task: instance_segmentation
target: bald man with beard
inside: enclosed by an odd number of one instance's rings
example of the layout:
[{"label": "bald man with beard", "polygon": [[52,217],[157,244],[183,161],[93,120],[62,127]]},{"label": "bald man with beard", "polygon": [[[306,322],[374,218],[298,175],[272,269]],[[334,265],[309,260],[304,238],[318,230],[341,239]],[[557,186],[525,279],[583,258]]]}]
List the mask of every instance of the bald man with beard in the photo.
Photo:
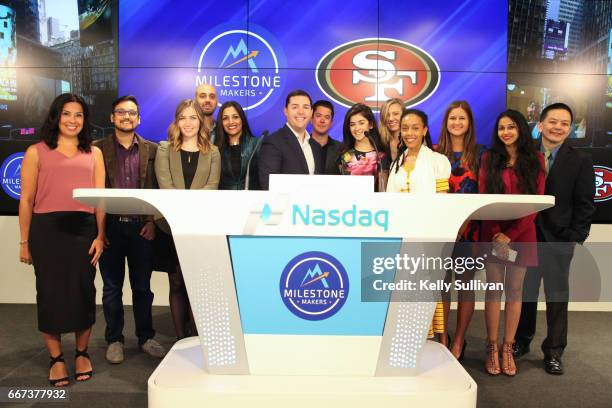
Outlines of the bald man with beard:
[{"label": "bald man with beard", "polygon": [[214,143],[215,133],[215,128],[216,124],[214,119],[214,115],[218,103],[217,92],[214,86],[209,84],[201,84],[196,88],[195,95],[195,100],[201,108],[205,118],[205,126],[209,133],[209,138],[212,144]]}]

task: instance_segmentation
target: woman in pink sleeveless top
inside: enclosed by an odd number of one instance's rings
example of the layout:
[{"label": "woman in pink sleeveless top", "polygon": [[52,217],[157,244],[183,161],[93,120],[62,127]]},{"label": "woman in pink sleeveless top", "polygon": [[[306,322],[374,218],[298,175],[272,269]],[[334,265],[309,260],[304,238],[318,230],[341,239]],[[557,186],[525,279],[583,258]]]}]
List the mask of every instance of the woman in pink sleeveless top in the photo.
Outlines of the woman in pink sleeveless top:
[{"label": "woman in pink sleeveless top", "polygon": [[62,94],[53,101],[47,118],[41,129],[41,142],[29,147],[22,162],[21,179],[22,192],[19,206],[20,242],[20,261],[34,266],[36,278],[38,325],[50,355],[50,371],[48,379],[52,386],[65,386],[69,384],[68,372],[63,358],[60,334],[74,331],[76,342],[74,377],[76,381],[85,381],[92,377],[93,371],[87,350],[92,326],[95,321],[95,266],[104,248],[104,213],[74,200],[71,193],[74,188],[103,188],[105,175],[102,154],[98,148],[91,146],[91,128],[87,104],[81,97],[73,94]]}]

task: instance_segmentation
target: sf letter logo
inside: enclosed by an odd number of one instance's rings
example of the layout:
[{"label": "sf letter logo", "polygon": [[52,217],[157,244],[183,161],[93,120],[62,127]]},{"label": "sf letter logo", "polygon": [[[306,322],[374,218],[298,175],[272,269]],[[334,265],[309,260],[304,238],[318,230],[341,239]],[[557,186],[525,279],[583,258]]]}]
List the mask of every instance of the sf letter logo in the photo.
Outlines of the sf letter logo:
[{"label": "sf letter logo", "polygon": [[598,165],[594,165],[595,183],[595,193],[594,202],[601,202],[606,201],[612,199],[612,171],[609,167]]},{"label": "sf letter logo", "polygon": [[[391,98],[385,94],[385,89],[395,89],[400,96],[404,96],[404,82],[402,77],[408,77],[412,86],[417,83],[417,71],[397,71],[396,67],[392,61],[396,61],[396,52],[391,50],[387,51],[373,50],[369,50],[360,52],[353,57],[353,64],[357,69],[353,70],[352,81],[354,85],[364,82],[376,84],[374,94],[369,96],[365,97],[365,101],[371,102],[381,101],[385,101]],[[367,70],[368,75],[361,74],[360,70]],[[368,57],[374,56],[373,59]]]},{"label": "sf letter logo", "polygon": [[424,101],[434,94],[440,82],[440,69],[433,57],[424,50],[414,45],[396,39],[380,38],[365,38],[341,44],[326,53],[319,62],[315,73],[318,86],[325,95],[334,101],[348,108],[357,103],[365,104],[375,111],[379,110],[383,102],[393,98],[398,98],[403,101],[405,107],[413,106]]}]

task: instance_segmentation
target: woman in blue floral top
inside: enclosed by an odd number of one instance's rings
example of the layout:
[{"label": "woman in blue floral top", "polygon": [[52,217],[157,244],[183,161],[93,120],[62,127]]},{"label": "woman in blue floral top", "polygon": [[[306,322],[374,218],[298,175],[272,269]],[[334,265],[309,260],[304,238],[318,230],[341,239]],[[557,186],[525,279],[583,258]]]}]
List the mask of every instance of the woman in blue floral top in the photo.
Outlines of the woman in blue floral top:
[{"label": "woman in blue floral top", "polygon": [[[478,194],[478,173],[480,158],[485,148],[476,144],[476,136],[472,111],[467,101],[454,101],[447,108],[442,123],[440,136],[437,151],[447,157],[451,164],[451,175],[449,179],[449,193]],[[448,345],[452,354],[462,361],[466,344],[465,335],[474,311],[474,291],[462,290],[458,294],[457,324],[454,338],[452,344]],[[471,221],[464,224],[458,234],[458,243],[455,247],[453,256],[474,256],[474,246],[470,243],[479,242],[480,222]],[[473,279],[474,271],[467,271],[462,275],[457,275],[454,277],[465,282]],[[444,300],[445,317],[447,321],[450,308],[450,296],[446,296]],[[447,272],[447,281],[452,281],[452,271]]]}]

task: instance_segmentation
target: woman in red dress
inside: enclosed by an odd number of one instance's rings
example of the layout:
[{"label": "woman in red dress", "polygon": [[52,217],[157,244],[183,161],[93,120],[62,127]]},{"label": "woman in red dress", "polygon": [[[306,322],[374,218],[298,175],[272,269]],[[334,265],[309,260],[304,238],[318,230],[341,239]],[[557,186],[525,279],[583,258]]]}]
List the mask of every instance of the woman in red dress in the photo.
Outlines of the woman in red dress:
[{"label": "woman in red dress", "polygon": [[[491,375],[505,374],[511,376],[515,375],[517,370],[512,354],[515,334],[520,316],[522,300],[522,286],[527,266],[536,266],[538,262],[536,242],[535,219],[536,213],[519,219],[506,221],[486,221],[482,222],[481,241],[493,243],[487,252],[486,271],[487,283],[504,283],[506,298],[504,316],[504,333],[501,370],[499,365],[498,334],[502,290],[486,290],[485,315],[487,333],[487,358],[484,369]],[[528,125],[523,115],[516,110],[507,110],[497,117],[491,149],[483,155],[479,173],[479,192],[491,194],[543,194],[545,185],[544,157],[538,151],[531,137]]]}]

